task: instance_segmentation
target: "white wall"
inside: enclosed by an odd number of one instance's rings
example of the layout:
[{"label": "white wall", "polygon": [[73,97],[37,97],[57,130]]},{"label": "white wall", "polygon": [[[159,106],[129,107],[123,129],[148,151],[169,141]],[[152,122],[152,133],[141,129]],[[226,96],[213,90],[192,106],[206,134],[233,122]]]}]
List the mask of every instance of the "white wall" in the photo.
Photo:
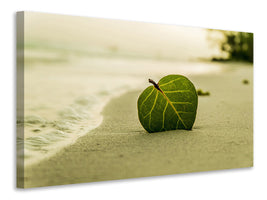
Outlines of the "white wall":
[{"label": "white wall", "polygon": [[[84,1],[80,0],[62,1],[55,0],[37,1],[31,0],[18,1],[1,1],[1,7],[0,55],[1,60],[0,65],[0,80],[1,102],[0,107],[1,119],[0,144],[1,152],[0,199],[81,199],[203,199],[243,199],[267,199],[266,189],[267,167],[267,148],[266,113],[266,104],[267,100],[266,91],[267,81],[266,76],[267,63],[266,59],[267,31],[266,22],[267,16],[266,7],[263,0],[261,4],[254,1],[237,0],[211,1],[196,1],[188,0],[184,2],[164,0],[157,1],[149,0],[104,0]],[[51,187],[23,191],[15,189],[15,87],[15,12],[22,10],[95,17],[120,19],[181,25],[241,31],[254,32],[255,49],[254,114],[254,136],[255,154],[254,167],[250,169],[229,170],[221,171],[168,176],[104,182]]]}]

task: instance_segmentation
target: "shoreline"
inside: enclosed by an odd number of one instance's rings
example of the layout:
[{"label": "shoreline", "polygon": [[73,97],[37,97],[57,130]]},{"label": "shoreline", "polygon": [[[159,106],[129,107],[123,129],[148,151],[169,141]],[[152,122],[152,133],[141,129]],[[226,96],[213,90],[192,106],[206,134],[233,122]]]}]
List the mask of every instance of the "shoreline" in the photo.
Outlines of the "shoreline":
[{"label": "shoreline", "polygon": [[[189,77],[198,89],[210,91],[211,96],[204,97],[200,96],[197,117],[192,131],[179,130],[150,134],[146,133],[138,120],[136,102],[141,91],[132,91],[113,99],[107,104],[102,112],[104,119],[100,126],[81,137],[77,139],[75,143],[65,148],[50,158],[41,162],[25,168],[25,188],[76,183],[153,176],[225,169],[247,167],[253,166],[253,84],[253,69],[245,68],[217,75],[201,75]],[[247,85],[241,84],[243,79],[248,79],[251,83]]]}]

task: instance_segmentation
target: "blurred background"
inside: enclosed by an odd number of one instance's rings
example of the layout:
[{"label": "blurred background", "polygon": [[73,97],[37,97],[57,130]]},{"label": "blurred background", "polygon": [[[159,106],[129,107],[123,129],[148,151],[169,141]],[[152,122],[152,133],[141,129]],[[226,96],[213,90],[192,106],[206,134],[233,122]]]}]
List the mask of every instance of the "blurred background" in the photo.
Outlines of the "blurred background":
[{"label": "blurred background", "polygon": [[[84,55],[93,57],[128,58],[188,61],[197,60],[226,61],[242,61],[253,62],[253,34],[249,33],[198,28],[147,23],[118,20],[109,20],[96,18],[74,17],[70,16],[35,13],[30,12],[25,19],[25,45],[26,49],[34,49],[37,54],[26,57],[26,61],[37,62],[38,60],[44,62],[66,61],[71,55]],[[62,52],[55,57],[52,53],[59,50]],[[37,55],[38,51],[42,51],[42,55]],[[50,52],[43,52],[47,50]]]}]

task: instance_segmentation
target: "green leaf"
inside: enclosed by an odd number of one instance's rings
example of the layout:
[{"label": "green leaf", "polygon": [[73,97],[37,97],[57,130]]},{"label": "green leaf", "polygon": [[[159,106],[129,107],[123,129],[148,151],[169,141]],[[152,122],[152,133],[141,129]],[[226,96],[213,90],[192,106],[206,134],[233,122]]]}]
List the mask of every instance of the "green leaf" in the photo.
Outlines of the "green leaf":
[{"label": "green leaf", "polygon": [[149,79],[149,82],[154,85],[146,88],[139,97],[137,102],[138,110],[138,116],[141,123],[145,130],[149,132],[149,133],[156,132],[172,130],[181,129],[191,130],[195,121],[198,102],[198,98],[195,87],[191,81],[185,77],[181,75],[169,75],[164,77],[156,84],[153,80]]}]

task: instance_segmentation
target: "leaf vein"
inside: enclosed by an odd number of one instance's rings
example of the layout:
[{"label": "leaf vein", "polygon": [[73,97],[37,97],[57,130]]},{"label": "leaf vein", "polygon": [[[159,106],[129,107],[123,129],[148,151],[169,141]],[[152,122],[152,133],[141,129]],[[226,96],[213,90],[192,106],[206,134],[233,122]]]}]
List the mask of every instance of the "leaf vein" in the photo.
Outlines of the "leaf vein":
[{"label": "leaf vein", "polygon": [[164,129],[165,119],[165,114],[168,104],[168,100],[166,104],[166,105],[163,111],[163,117],[162,124],[162,128],[160,129]]},{"label": "leaf vein", "polygon": [[180,120],[177,120],[176,127],[176,129],[178,129]]},{"label": "leaf vein", "polygon": [[158,96],[158,92],[159,94],[158,90],[155,98],[154,103],[152,107],[150,113],[149,111],[150,116],[149,121],[149,129],[152,130],[150,126],[151,124],[151,114],[156,104],[156,103]]},{"label": "leaf vein", "polygon": [[180,77],[178,78],[177,78],[166,83],[159,85],[161,87],[167,85],[176,81],[182,78]]},{"label": "leaf vein", "polygon": [[171,102],[174,104],[193,104],[190,102]]},{"label": "leaf vein", "polygon": [[179,93],[188,92],[192,92],[189,90],[176,90],[174,91],[163,91],[166,93]]},{"label": "leaf vein", "polygon": [[190,112],[182,111],[178,111],[178,113],[193,113],[195,112]]},{"label": "leaf vein", "polygon": [[153,88],[149,94],[148,96],[147,94],[147,96],[142,103],[140,107],[142,107],[145,101],[150,97],[153,92],[155,88],[153,86]]}]

